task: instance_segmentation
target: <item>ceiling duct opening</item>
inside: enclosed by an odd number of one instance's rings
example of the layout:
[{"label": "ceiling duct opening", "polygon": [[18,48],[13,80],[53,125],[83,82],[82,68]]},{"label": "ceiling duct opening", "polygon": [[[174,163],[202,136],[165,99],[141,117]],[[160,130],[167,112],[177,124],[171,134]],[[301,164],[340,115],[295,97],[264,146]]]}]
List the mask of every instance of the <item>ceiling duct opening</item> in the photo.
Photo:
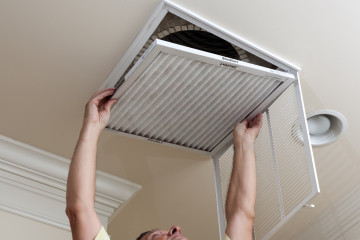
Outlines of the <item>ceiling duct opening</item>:
[{"label": "ceiling duct opening", "polygon": [[230,44],[226,41],[212,34],[205,31],[193,30],[188,30],[182,31],[172,33],[162,38],[162,40],[178,44],[184,46],[208,52],[219,55],[231,58],[241,60],[238,52],[233,45]]},{"label": "ceiling duct opening", "polygon": [[284,70],[273,64],[262,59],[227,41],[184,19],[169,12],[168,12],[159,24],[155,31],[151,35],[136,56],[133,61],[124,73],[119,79],[115,86],[117,88],[123,83],[123,79],[126,74],[136,63],[151,45],[155,39],[159,39],[184,46],[227,57],[250,63],[272,69],[282,71]]},{"label": "ceiling duct opening", "polygon": [[[159,39],[204,51],[235,59],[244,61],[249,62],[246,52],[240,48],[217,36],[177,16],[170,13],[167,13],[166,15],[147,43],[151,44],[154,39]],[[149,45],[145,45],[138,57],[146,50]]]}]

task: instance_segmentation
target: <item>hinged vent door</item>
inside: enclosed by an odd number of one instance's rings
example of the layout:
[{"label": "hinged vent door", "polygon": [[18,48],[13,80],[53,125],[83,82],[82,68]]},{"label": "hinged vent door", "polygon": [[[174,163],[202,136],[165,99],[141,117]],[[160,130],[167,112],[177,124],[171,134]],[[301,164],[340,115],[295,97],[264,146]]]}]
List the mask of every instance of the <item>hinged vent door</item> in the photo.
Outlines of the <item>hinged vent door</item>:
[{"label": "hinged vent door", "polygon": [[170,144],[202,152],[211,155],[218,145],[224,141],[229,141],[226,137],[231,133],[234,123],[243,119],[252,113],[263,111],[267,104],[277,98],[280,93],[279,89],[284,89],[294,80],[294,76],[290,74],[273,70],[175,44],[160,40],[156,40],[149,48],[131,70],[119,82],[120,86],[113,97],[120,99],[113,107],[111,118],[107,128],[118,133],[144,138],[156,142]]},{"label": "hinged vent door", "polygon": [[[307,134],[302,135],[306,130],[303,114],[300,89],[299,86],[294,84],[287,89],[263,114],[263,126],[256,142],[257,189],[257,196],[255,210],[255,238],[261,240],[268,239],[289,219],[318,193],[319,189],[312,153]],[[224,213],[224,205],[225,201],[232,168],[233,148],[231,146],[227,151],[218,158],[214,158],[215,171],[217,187],[218,206],[220,230],[223,234],[226,225]]]}]

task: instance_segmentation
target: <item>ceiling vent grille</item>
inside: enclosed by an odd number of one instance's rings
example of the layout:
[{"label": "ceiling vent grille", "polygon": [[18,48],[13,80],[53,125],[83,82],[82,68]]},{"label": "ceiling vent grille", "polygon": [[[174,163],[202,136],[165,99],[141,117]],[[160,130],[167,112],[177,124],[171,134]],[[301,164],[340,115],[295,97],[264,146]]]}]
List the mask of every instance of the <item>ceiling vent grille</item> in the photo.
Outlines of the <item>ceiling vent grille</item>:
[{"label": "ceiling vent grille", "polygon": [[[298,74],[299,68],[189,11],[169,1],[163,1],[146,24],[115,68],[101,87],[117,87],[114,97],[120,99],[112,108],[112,116],[106,130],[123,135],[172,146],[205,154],[213,158],[215,173],[220,238],[221,240],[225,231],[225,221],[223,204],[232,162],[232,152],[227,151],[232,143],[232,129],[235,123],[246,118],[250,119],[260,112],[265,112],[266,123],[257,142],[258,198],[256,209],[256,219],[255,234],[258,239],[268,239],[305,204],[311,200],[319,191],[314,163],[307,128]],[[294,123],[300,126],[303,142],[295,141],[292,136]]]},{"label": "ceiling vent grille", "polygon": [[[255,210],[255,218],[254,231],[257,239],[269,239],[278,229],[310,200],[318,192],[317,177],[313,174],[314,170],[312,159],[307,157],[307,150],[301,142],[294,140],[291,134],[294,122],[298,123],[300,119],[296,106],[297,105],[296,88],[292,85],[275,101],[263,115],[264,120],[262,129],[256,141],[257,194]],[[221,193],[222,211],[224,211],[228,185],[232,168],[233,148],[231,147],[220,157],[215,159],[215,165],[218,167]],[[225,220],[221,223],[225,226]]]}]

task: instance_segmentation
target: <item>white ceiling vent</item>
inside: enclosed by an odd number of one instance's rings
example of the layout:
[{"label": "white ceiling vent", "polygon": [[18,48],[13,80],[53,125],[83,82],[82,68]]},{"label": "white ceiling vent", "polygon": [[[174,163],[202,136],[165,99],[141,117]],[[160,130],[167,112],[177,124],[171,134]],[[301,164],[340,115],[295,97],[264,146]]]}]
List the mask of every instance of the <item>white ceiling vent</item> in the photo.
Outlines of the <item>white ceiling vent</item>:
[{"label": "white ceiling vent", "polygon": [[[251,118],[260,112],[266,112],[268,128],[261,139],[257,145],[257,152],[263,155],[257,163],[260,170],[258,198],[263,205],[257,207],[255,233],[261,239],[267,239],[303,206],[307,202],[319,192],[314,164],[307,129],[298,76],[297,72],[299,68],[175,4],[168,1],[163,1],[102,86],[118,88],[113,96],[120,100],[112,107],[112,114],[107,130],[120,134],[198,152],[212,157],[214,161],[220,232],[221,237],[225,230],[225,222],[222,197],[226,192],[232,156],[228,152],[223,156],[232,144],[232,129],[235,123],[247,118]],[[286,128],[289,122],[293,125],[297,120],[303,131],[303,144],[287,145],[287,136],[292,140],[291,129]],[[292,98],[279,102],[290,88],[293,94]],[[269,190],[277,204],[265,202]],[[302,194],[287,198],[292,192],[293,186],[297,186],[297,192]],[[295,152],[293,158],[288,158],[287,152]],[[266,188],[267,183],[274,183],[273,188]],[[295,174],[295,181],[287,172]],[[271,215],[278,213],[278,218]],[[262,154],[268,150],[270,154]],[[294,173],[303,174],[298,176]]]}]

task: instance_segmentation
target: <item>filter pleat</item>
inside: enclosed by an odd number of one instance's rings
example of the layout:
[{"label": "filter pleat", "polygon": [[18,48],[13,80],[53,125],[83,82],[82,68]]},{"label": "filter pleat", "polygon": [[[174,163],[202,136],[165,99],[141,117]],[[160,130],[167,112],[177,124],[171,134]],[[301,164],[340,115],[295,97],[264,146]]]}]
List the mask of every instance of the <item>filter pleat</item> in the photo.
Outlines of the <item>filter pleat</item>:
[{"label": "filter pleat", "polygon": [[[209,147],[216,138],[218,138],[219,133],[222,129],[222,132],[227,131],[229,134],[229,128],[232,129],[235,119],[245,117],[247,113],[244,108],[246,108],[246,105],[249,100],[249,96],[253,93],[255,89],[261,89],[261,82],[257,76],[252,76],[249,82],[245,82],[244,91],[240,93],[233,103],[230,106],[229,110],[223,113],[221,117],[217,116],[213,118],[209,129],[208,130],[209,134],[200,138],[199,144],[197,147],[201,148],[205,146]],[[214,139],[208,139],[212,137]],[[204,140],[204,142],[200,141]],[[224,120],[220,119],[223,118]]]},{"label": "filter pleat", "polygon": [[208,80],[203,82],[204,87],[196,89],[195,90],[188,100],[187,105],[185,105],[183,109],[179,109],[178,115],[176,116],[176,120],[172,126],[169,125],[168,127],[161,130],[155,135],[161,136],[166,132],[166,136],[161,139],[166,139],[170,142],[173,142],[173,140],[176,136],[176,134],[181,132],[185,128],[190,126],[184,123],[191,115],[196,114],[193,110],[202,98],[202,97],[210,94],[215,91],[215,86],[225,81],[229,76],[232,73],[224,71],[223,75],[216,77],[210,81]]},{"label": "filter pleat", "polygon": [[[253,86],[252,81],[256,81],[257,77],[254,75],[244,75],[244,78],[236,82],[231,89],[233,90],[232,94],[228,96],[232,99],[226,105],[226,107],[218,109],[218,111],[210,116],[209,117],[210,122],[207,123],[207,128],[205,129],[206,126],[203,124],[201,125],[202,131],[198,135],[193,141],[196,143],[195,147],[199,148],[198,144],[201,143],[206,144],[200,141],[204,139],[211,141],[213,141],[207,138],[213,133],[211,132],[217,130],[215,129],[221,126],[218,124],[224,124],[223,119],[226,119],[231,112],[236,108],[241,108],[243,102],[251,88],[252,87],[256,87],[258,83]],[[192,146],[194,146],[194,142],[193,144]]]},{"label": "filter pleat", "polygon": [[[235,93],[231,90],[241,83],[242,79],[246,77],[246,74],[239,72],[231,75],[224,85],[221,86],[217,89],[217,93],[216,97],[208,96],[210,99],[206,99],[205,103],[201,105],[201,111],[199,108],[198,112],[201,114],[196,115],[192,120],[193,125],[196,127],[197,131],[192,131],[194,132],[187,131],[183,133],[178,141],[179,143],[188,145],[188,146],[192,145],[193,141],[196,141],[196,136],[200,136],[202,132],[208,132],[204,127],[211,125],[212,119],[215,116],[219,116],[221,115],[220,111],[226,111],[230,107],[229,102],[230,98],[234,96]],[[234,81],[234,79],[239,79],[239,81]]]},{"label": "filter pleat", "polygon": [[[209,72],[209,66],[204,65],[205,68],[198,72],[191,74],[188,82],[187,80],[182,89],[179,89],[164,102],[164,105],[160,106],[156,111],[157,114],[152,116],[149,121],[147,125],[144,129],[147,129],[151,132],[150,135],[151,138],[157,138],[163,135],[161,132],[163,130],[174,125],[177,120],[178,115],[177,111],[183,109],[187,102],[187,101],[191,99],[194,87],[199,87],[203,83],[202,79],[209,76],[209,74],[214,74]],[[177,101],[177,104],[174,104],[174,101]]]},{"label": "filter pleat", "polygon": [[227,71],[224,78],[217,82],[207,82],[207,88],[202,90],[200,95],[195,96],[189,105],[187,109],[179,118],[175,129],[169,129],[169,135],[174,137],[168,139],[170,140],[168,141],[177,143],[179,138],[181,138],[185,132],[188,132],[189,128],[188,129],[189,123],[192,127],[192,131],[197,131],[193,128],[196,126],[193,121],[199,114],[201,110],[205,107],[212,107],[205,98],[210,96],[215,99],[219,96],[220,92],[216,91],[219,85],[222,86],[227,84],[229,79],[230,79],[232,74],[237,74],[231,71]]},{"label": "filter pleat", "polygon": [[[130,103],[134,101],[134,96],[137,96],[140,89],[145,89],[148,79],[155,80],[151,78],[155,76],[157,74],[161,74],[167,70],[176,59],[167,54],[159,54],[158,56],[152,63],[148,68],[148,71],[141,74],[140,78],[145,77],[144,81],[140,84],[132,85],[124,94],[120,96],[117,102],[112,109],[113,112],[110,119],[109,124],[109,128],[115,128],[116,124],[120,123],[121,126],[121,119],[122,121],[126,110],[127,111],[130,107]],[[163,66],[161,72],[155,72],[159,70],[159,65]],[[120,130],[120,126],[115,129]],[[172,57],[171,61],[168,59]]]},{"label": "filter pleat", "polygon": [[191,82],[205,72],[206,65],[202,63],[198,62],[190,66],[190,71],[187,71],[182,75],[180,80],[175,81],[171,87],[171,91],[168,89],[162,89],[164,90],[163,94],[159,94],[157,98],[152,105],[147,108],[142,113],[138,120],[138,128],[133,132],[136,134],[140,134],[149,130],[152,132],[155,127],[161,127],[162,125],[160,120],[161,116],[165,116],[170,113],[164,111],[160,111],[163,109],[168,110],[167,106],[172,104],[172,99],[178,99],[180,94],[182,90],[188,88]]},{"label": "filter pleat", "polygon": [[[227,120],[217,125],[215,125],[212,134],[208,137],[214,139],[213,142],[205,141],[207,142],[210,149],[214,148],[216,145],[216,141],[220,141],[223,135],[229,134],[232,130],[236,122],[246,117],[251,111],[249,107],[253,97],[256,99],[252,100],[258,103],[260,102],[264,92],[266,92],[267,88],[264,88],[265,86],[264,82],[260,81],[259,80],[259,85],[257,85],[258,87],[252,89],[245,94],[244,93],[244,97],[242,101],[242,105],[243,109],[241,114],[238,114],[238,110],[236,110],[236,106],[232,109],[226,117]],[[205,145],[201,145],[199,146],[203,146]]]},{"label": "filter pleat", "polygon": [[[263,81],[260,81],[260,85],[258,88],[254,88],[247,94],[246,95],[246,99],[243,105],[246,108],[242,110],[244,113],[240,115],[236,113],[235,109],[231,112],[230,113],[227,117],[228,120],[223,123],[222,122],[222,127],[214,128],[215,129],[213,134],[208,137],[211,138],[213,137],[215,139],[210,145],[209,149],[213,149],[216,145],[216,141],[218,141],[222,139],[224,134],[225,135],[229,134],[232,130],[236,122],[246,117],[251,111],[250,105],[250,101],[254,98],[255,98],[253,102],[257,102],[257,105],[260,104],[266,95],[266,93],[271,93],[275,88],[279,84],[275,83],[268,85]],[[204,145],[200,146],[204,147]]]},{"label": "filter pleat", "polygon": [[[183,112],[187,112],[187,107],[189,107],[191,102],[195,102],[196,98],[201,96],[200,92],[203,88],[205,86],[209,87],[210,85],[206,84],[203,80],[207,78],[210,79],[214,79],[215,82],[223,77],[226,71],[221,68],[216,68],[212,66],[207,65],[207,69],[206,74],[201,75],[196,78],[194,78],[194,82],[189,82],[189,86],[183,90],[179,96],[179,100],[178,100],[177,104],[173,104],[173,102],[168,102],[169,104],[162,110],[165,112],[162,116],[159,121],[165,124],[163,126],[159,125],[159,127],[152,130],[157,134],[151,137],[156,137],[162,135],[166,131],[168,127],[173,126],[178,119],[178,116],[181,116]],[[167,141],[170,141],[168,134]],[[192,98],[195,97],[195,99]]]},{"label": "filter pleat", "polygon": [[[138,89],[132,86],[131,90],[133,91],[125,91],[118,99],[117,103],[113,106],[112,111],[111,118],[110,118],[108,127],[114,128],[115,124],[116,121],[120,119],[120,109],[124,106],[128,104],[130,102],[131,96],[135,95],[141,86],[138,86]],[[149,68],[151,69],[148,73],[148,77],[152,76],[158,67],[158,65],[162,65],[165,61],[167,61],[168,57],[166,57],[164,53],[163,54],[159,54],[155,59],[150,65]],[[123,89],[128,83],[126,80],[123,84],[121,89]]]},{"label": "filter pleat", "polygon": [[[183,60],[176,63],[174,70],[172,73],[165,76],[161,79],[159,77],[159,82],[155,82],[149,86],[151,89],[140,93],[141,95],[138,102],[134,103],[134,110],[128,113],[128,118],[133,120],[127,124],[123,124],[123,128],[128,130],[131,134],[135,130],[132,123],[136,123],[136,126],[140,126],[139,121],[144,113],[153,114],[153,110],[156,105],[159,101],[159,99],[164,99],[170,94],[174,92],[179,85],[188,77],[191,72],[187,71],[190,69],[194,70],[201,63],[194,63],[190,61]],[[140,78],[139,81],[143,81]]]},{"label": "filter pleat", "polygon": [[[154,80],[148,82],[144,89],[139,89],[137,96],[132,99],[136,100],[129,104],[130,107],[125,106],[126,109],[124,110],[125,120],[121,125],[122,129],[126,131],[131,132],[131,127],[129,130],[129,127],[136,123],[136,116],[137,112],[141,111],[140,108],[142,108],[155,98],[158,94],[159,87],[167,88],[173,80],[174,82],[180,74],[182,70],[186,69],[192,62],[185,62],[185,59],[179,59],[176,57],[172,57],[170,60],[171,64],[166,70],[163,74],[157,74]],[[154,72],[160,72],[161,67],[159,70]],[[119,126],[119,123],[116,124]]]}]

